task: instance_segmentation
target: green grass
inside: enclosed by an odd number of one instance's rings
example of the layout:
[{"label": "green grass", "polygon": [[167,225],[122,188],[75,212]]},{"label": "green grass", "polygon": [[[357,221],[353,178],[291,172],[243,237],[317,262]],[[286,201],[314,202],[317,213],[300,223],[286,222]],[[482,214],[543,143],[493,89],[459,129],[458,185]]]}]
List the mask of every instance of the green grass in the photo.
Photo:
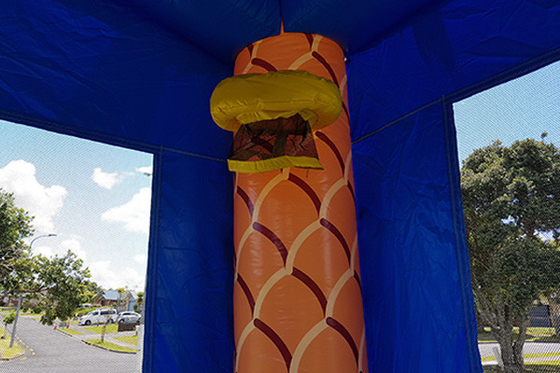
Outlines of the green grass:
[{"label": "green grass", "polygon": [[65,333],[73,335],[82,335],[85,334],[79,331],[68,328],[60,328],[59,330]]},{"label": "green grass", "polygon": [[[559,357],[560,359],[560,352],[552,352],[548,353],[536,353],[524,354],[524,358],[526,359],[530,358],[547,357]],[[489,361],[496,361],[496,358],[493,356],[490,356],[486,357],[482,357],[482,361],[484,362]],[[526,362],[526,364],[532,364],[527,362]],[[548,360],[547,363],[551,363]]]},{"label": "green grass", "polygon": [[137,347],[138,343],[138,337],[137,335],[133,335],[133,336],[114,337],[113,338],[129,344],[136,345]]},{"label": "green grass", "polygon": [[135,349],[120,346],[110,342],[103,342],[102,343],[100,339],[88,339],[87,341],[92,344],[100,346],[112,351],[127,352],[131,352],[135,353],[138,351]]},{"label": "green grass", "polygon": [[[102,334],[103,326],[86,326],[88,327],[83,327],[87,330],[97,334]],[[106,333],[116,333],[118,329],[118,325],[114,324],[110,324],[106,326]]]},{"label": "green grass", "polygon": [[[0,356],[3,358],[10,358],[15,357],[22,354],[25,350],[15,342],[13,348],[9,348],[10,342],[10,335],[8,334],[6,339],[0,339]],[[4,328],[0,326],[0,336],[1,338],[4,334]]]},{"label": "green grass", "polygon": [[[555,332],[554,328],[544,328],[530,327],[527,331],[527,336],[526,341],[531,342],[560,342],[560,337],[554,336]],[[490,328],[486,327],[484,332],[478,334],[478,342],[497,342],[491,333]],[[519,332],[518,328],[514,328],[513,333],[516,336]]]}]

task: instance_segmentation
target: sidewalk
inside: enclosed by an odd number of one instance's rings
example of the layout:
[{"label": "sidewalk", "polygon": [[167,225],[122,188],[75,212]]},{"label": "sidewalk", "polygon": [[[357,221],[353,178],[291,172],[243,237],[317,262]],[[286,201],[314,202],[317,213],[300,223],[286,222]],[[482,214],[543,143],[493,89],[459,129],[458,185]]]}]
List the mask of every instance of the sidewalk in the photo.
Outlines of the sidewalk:
[{"label": "sidewalk", "polygon": [[[56,328],[61,332],[69,336],[87,343],[88,340],[95,339],[101,339],[101,334],[96,333],[81,326],[77,325],[70,325],[70,329],[83,333],[84,334],[79,335],[67,333],[64,332],[65,328]],[[105,341],[110,342],[119,346],[133,349],[138,350],[138,346],[133,344],[127,343],[123,341],[113,338],[116,337],[131,337],[136,335],[136,331],[122,331],[124,332],[108,333],[105,334]],[[114,325],[113,323],[108,325]]]}]

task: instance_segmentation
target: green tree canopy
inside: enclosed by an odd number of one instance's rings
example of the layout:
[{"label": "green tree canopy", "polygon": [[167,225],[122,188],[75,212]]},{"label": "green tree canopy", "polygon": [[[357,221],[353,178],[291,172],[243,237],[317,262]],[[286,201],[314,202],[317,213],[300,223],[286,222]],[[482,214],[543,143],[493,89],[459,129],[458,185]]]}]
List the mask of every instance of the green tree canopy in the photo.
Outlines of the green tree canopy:
[{"label": "green tree canopy", "polygon": [[7,193],[0,189],[0,287],[7,280],[14,269],[15,262],[20,259],[25,255],[26,249],[23,239],[30,236],[33,231],[31,224],[32,219],[27,212],[22,209],[17,207],[14,200],[13,194]]},{"label": "green tree canopy", "polygon": [[[509,148],[497,141],[486,147],[476,150],[466,159],[461,170],[461,180],[467,239],[470,253],[473,288],[477,308],[482,322],[490,326],[501,347],[505,372],[523,372],[522,348],[525,341],[529,309],[540,296],[551,292],[560,285],[560,253],[554,243],[560,236],[560,151],[554,144],[528,139],[514,142]],[[519,337],[514,340],[512,336],[513,326],[520,326]]]},{"label": "green tree canopy", "polygon": [[82,267],[83,263],[73,252],[69,251],[63,256],[54,255],[51,259],[40,255],[36,257],[35,267],[34,271],[35,275],[36,287],[34,291],[41,294],[39,306],[45,312],[41,318],[42,323],[51,325],[55,319],[66,320],[73,316],[80,304],[85,303],[90,300],[91,294],[91,290],[96,287],[89,281],[90,275],[89,270]]}]

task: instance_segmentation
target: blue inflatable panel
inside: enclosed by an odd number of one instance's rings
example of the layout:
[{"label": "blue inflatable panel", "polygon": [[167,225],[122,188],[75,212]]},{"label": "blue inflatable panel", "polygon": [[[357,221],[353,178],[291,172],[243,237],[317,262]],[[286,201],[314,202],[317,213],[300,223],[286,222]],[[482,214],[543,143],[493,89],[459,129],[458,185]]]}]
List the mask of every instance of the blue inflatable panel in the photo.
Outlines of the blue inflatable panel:
[{"label": "blue inflatable panel", "polygon": [[145,372],[233,372],[232,291],[233,268],[232,217],[232,177],[225,164],[232,142],[231,134],[216,126],[209,115],[209,98],[217,83],[232,73],[234,55],[247,44],[278,33],[282,17],[287,31],[321,33],[341,43],[347,52],[349,104],[351,111],[358,221],[370,371],[404,373],[482,372],[476,345],[476,332],[460,197],[458,167],[451,107],[452,102],[560,59],[560,3],[556,0],[355,1],[335,0],[196,1],[100,0],[5,0],[0,15],[0,118],[80,137],[149,152],[155,155],[153,198],[146,303]]},{"label": "blue inflatable panel", "polygon": [[332,0],[328,1],[316,0],[282,0],[282,14],[286,32],[294,32],[315,33],[331,38],[341,45],[350,55],[380,39],[387,33],[387,29],[393,31],[400,23],[408,22],[411,16],[423,8],[434,4],[434,0],[400,0],[397,7],[393,0],[381,0],[377,1],[365,0],[354,0],[350,2],[345,0]]},{"label": "blue inflatable panel", "polygon": [[38,119],[41,127],[103,141],[145,150],[153,150],[160,146],[222,159],[228,156],[232,135],[213,124],[208,107],[209,99],[215,85],[230,74],[230,67],[219,62],[177,36],[138,16],[128,8],[107,1],[91,2],[87,1],[17,0],[2,4],[4,11],[0,12],[0,108],[4,118],[33,125]]},{"label": "blue inflatable panel", "polygon": [[560,5],[559,1],[515,0],[508,1],[470,0],[466,1],[451,1],[440,9],[435,8],[419,16],[409,25],[369,50],[350,56],[348,78],[350,108],[352,121],[352,138],[357,140],[385,125],[446,95],[461,97],[475,93],[543,66],[560,58]]},{"label": "blue inflatable panel", "polygon": [[144,366],[146,372],[231,372],[234,352],[232,311],[233,303],[233,225],[232,175],[226,170],[228,164],[165,151],[162,156],[157,157],[155,187],[159,203],[151,214],[159,227],[156,238],[152,236],[156,249],[149,252],[150,273],[146,294],[152,309],[147,310],[145,355]]},{"label": "blue inflatable panel", "polygon": [[435,104],[353,145],[353,154],[356,183],[358,228],[369,364],[371,372],[482,372],[477,345],[475,320],[470,282],[469,261],[462,232],[461,220],[456,207],[460,207],[461,201],[458,189],[458,163],[456,158],[448,157],[449,150],[456,152],[453,123],[444,123],[444,108],[442,104]]}]

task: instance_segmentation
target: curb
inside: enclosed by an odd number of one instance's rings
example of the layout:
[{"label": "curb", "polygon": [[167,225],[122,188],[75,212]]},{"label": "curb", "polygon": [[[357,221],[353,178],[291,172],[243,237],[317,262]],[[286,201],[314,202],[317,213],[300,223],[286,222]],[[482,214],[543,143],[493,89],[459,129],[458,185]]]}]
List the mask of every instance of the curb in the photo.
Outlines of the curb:
[{"label": "curb", "polygon": [[134,352],[122,351],[114,350],[88,342],[88,340],[82,340],[82,342],[88,345],[96,347],[102,349],[112,352],[124,354],[136,354],[137,352],[138,351]]}]

